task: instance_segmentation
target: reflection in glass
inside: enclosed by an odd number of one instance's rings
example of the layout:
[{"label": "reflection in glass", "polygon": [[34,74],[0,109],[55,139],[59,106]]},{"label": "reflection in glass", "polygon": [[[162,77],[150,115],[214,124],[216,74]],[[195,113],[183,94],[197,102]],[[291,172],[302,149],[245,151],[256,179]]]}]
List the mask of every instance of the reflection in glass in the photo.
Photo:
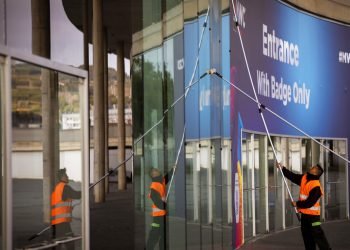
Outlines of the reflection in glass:
[{"label": "reflection in glass", "polygon": [[266,202],[267,196],[267,182],[266,178],[267,174],[267,168],[266,145],[266,136],[260,135],[254,135],[254,166],[255,198],[255,226],[256,234],[261,234],[266,232],[266,226],[267,200]]},{"label": "reflection in glass", "polygon": [[[322,148],[324,161],[323,164],[325,172],[324,173],[324,195],[325,219],[328,220],[338,219],[342,219],[346,218],[347,210],[347,202],[346,198],[347,188],[347,172],[346,170],[347,166],[346,162],[331,152],[327,151]],[[338,154],[346,158],[346,141],[334,140],[335,141],[328,140],[324,141],[324,145],[334,151]]]},{"label": "reflection in glass", "polygon": [[[50,204],[44,201],[50,198],[46,195],[52,192],[54,181],[51,187],[46,185],[44,174],[43,150],[44,130],[42,121],[49,118],[43,115],[42,94],[42,87],[50,81],[59,86],[58,99],[58,133],[59,137],[56,145],[53,146],[58,148],[59,152],[58,156],[59,168],[66,168],[69,179],[69,185],[76,190],[81,190],[82,178],[82,128],[81,123],[82,99],[82,82],[77,77],[61,74],[29,64],[17,61],[12,64],[12,97],[13,135],[12,157],[13,189],[13,243],[15,248],[23,247],[29,244],[39,243],[52,240],[52,230],[46,231],[28,243],[28,237],[39,232],[50,225]],[[73,208],[71,225],[74,235],[81,235],[82,226],[80,200],[73,200]],[[49,165],[53,180],[57,178],[58,170]],[[82,249],[80,240],[73,243],[76,249]],[[56,140],[50,142],[55,144]],[[52,112],[46,115],[51,116]]]},{"label": "reflection in glass", "polygon": [[232,217],[232,178],[231,145],[231,140],[223,140],[221,155],[222,180],[222,212],[223,234],[223,244],[224,248],[229,247],[231,243],[232,227],[233,218]]},{"label": "reflection in glass", "polygon": [[[301,140],[296,138],[282,138],[283,143],[284,143],[287,161],[286,167],[293,172],[298,174],[302,174],[302,149]],[[290,198],[288,192],[287,194],[287,189],[285,189],[286,193],[285,194],[285,227],[296,226],[299,224],[297,217],[295,215],[295,210],[290,204]],[[294,200],[298,200],[300,187],[290,181],[287,181],[290,191]]]},{"label": "reflection in glass", "polygon": [[[143,94],[144,102],[143,110],[144,116],[144,130],[147,131],[163,117],[163,97],[162,99],[163,84],[162,80],[163,74],[163,55],[161,47],[150,51],[144,54],[143,74],[144,78]],[[163,132],[163,126],[156,126],[148,135],[144,137],[143,146],[143,160],[144,184],[143,188],[145,191],[144,197],[145,201],[145,229],[146,241],[149,236],[152,220],[151,211],[152,201],[147,197],[151,183],[151,179],[149,174],[152,167],[160,170],[161,174],[165,174],[167,170],[164,166],[164,155]]]},{"label": "reflection in glass", "polygon": [[5,9],[6,7],[6,45],[13,48],[24,51],[28,52],[32,52],[32,22],[31,17],[32,19],[31,6],[31,1],[13,0],[10,1],[6,0]]},{"label": "reflection in glass", "polygon": [[191,249],[200,249],[200,244],[198,244],[200,241],[200,178],[199,180],[200,172],[200,156],[198,144],[197,142],[190,142],[186,144],[186,163],[185,167],[186,171],[186,205],[187,227],[187,247]]},{"label": "reflection in glass", "polygon": [[253,185],[252,181],[253,176],[252,172],[253,168],[253,150],[252,148],[253,144],[252,139],[252,135],[248,133],[242,132],[242,158],[243,180],[243,210],[244,216],[243,214],[244,224],[244,238],[247,239],[251,238],[253,235],[253,223],[254,219],[253,217],[255,212],[253,206],[253,197],[252,199],[253,191]]},{"label": "reflection in glass", "polygon": [[201,231],[202,247],[205,248],[211,247],[213,242],[212,235],[213,210],[213,192],[212,171],[211,152],[211,148],[210,141],[206,140],[201,141],[200,150],[200,184],[201,188],[200,192],[201,212]]},{"label": "reflection in glass", "polygon": [[[269,225],[269,231],[277,231],[283,229],[283,215],[284,211],[282,205],[282,185],[284,185],[282,182],[282,177],[280,171],[276,167],[275,162],[276,160],[272,148],[270,144],[268,144],[268,191]],[[279,137],[271,137],[278,157],[281,159],[281,142]]]}]

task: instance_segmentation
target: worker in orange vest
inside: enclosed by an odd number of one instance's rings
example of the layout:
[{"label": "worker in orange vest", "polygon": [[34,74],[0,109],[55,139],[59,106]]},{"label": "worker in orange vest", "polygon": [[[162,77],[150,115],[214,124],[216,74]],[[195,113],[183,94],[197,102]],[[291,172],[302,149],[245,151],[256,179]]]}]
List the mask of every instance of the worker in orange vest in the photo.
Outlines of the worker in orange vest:
[{"label": "worker in orange vest", "polygon": [[165,228],[166,208],[166,185],[171,178],[174,172],[174,167],[164,176],[162,176],[160,170],[156,168],[152,168],[150,172],[150,177],[151,175],[152,181],[150,187],[150,192],[148,196],[152,201],[152,211],[151,216],[152,214],[153,219],[149,236],[147,243],[147,247],[146,249],[150,250],[155,248],[158,242],[159,244],[159,249],[165,249],[165,232],[166,226]]},{"label": "worker in orange vest", "polygon": [[[56,238],[73,236],[73,234],[70,223],[72,220],[72,212],[73,208],[72,203],[73,199],[81,199],[81,191],[76,191],[68,185],[69,179],[65,168],[58,171],[58,182],[55,187],[51,195],[51,216],[52,234],[54,239]],[[74,242],[70,243],[65,246],[69,249],[74,249]]]},{"label": "worker in orange vest", "polygon": [[300,186],[299,199],[297,202],[292,201],[292,205],[298,209],[298,211],[301,215],[301,230],[303,238],[305,249],[310,250],[316,249],[316,245],[322,250],[326,250],[331,249],[326,237],[321,227],[320,216],[320,199],[323,194],[323,191],[319,179],[323,172],[323,168],[318,164],[310,168],[307,173],[303,174],[298,174],[294,173],[283,167],[279,163],[277,165],[282,169],[284,176],[294,183]]}]

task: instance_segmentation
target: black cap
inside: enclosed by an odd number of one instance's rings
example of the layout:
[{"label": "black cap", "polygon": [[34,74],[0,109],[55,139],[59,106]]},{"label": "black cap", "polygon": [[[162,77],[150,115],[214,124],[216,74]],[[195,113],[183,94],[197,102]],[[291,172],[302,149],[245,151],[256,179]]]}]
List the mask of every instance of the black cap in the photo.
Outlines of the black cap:
[{"label": "black cap", "polygon": [[318,168],[320,172],[319,176],[321,176],[322,175],[324,171],[322,167],[318,162],[316,165]]},{"label": "black cap", "polygon": [[66,175],[67,175],[66,172],[66,168],[62,168],[64,169],[59,169],[58,174],[58,178],[60,181],[62,177]]}]

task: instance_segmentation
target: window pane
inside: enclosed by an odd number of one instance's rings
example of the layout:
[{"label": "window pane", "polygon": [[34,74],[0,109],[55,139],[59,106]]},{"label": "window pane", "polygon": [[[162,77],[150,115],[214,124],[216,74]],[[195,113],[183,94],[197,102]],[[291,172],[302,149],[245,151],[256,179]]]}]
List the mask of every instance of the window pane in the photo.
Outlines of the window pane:
[{"label": "window pane", "polygon": [[200,155],[199,151],[198,142],[190,142],[186,144],[186,166],[185,164],[186,172],[186,205],[187,227],[187,248],[192,249],[200,249],[200,186]]},{"label": "window pane", "polygon": [[[269,200],[269,231],[277,231],[283,229],[283,215],[284,211],[282,209],[282,185],[285,185],[282,182],[282,177],[280,171],[276,168],[275,164],[276,160],[271,146],[269,142],[268,147],[268,166],[269,172],[268,170]],[[281,159],[280,155],[281,155],[281,137],[271,137],[278,157]]]},{"label": "window pane", "polygon": [[253,213],[256,211],[253,211],[252,194],[253,196],[252,187],[252,174],[253,168],[252,164],[253,162],[252,145],[251,134],[247,133],[242,133],[242,158],[243,180],[243,202],[244,224],[244,235],[245,239],[250,239],[253,235]]},{"label": "window pane", "polygon": [[[143,77],[144,75],[144,90],[143,94],[144,102],[143,110],[144,116],[144,131],[148,131],[153,126],[163,117],[163,100],[162,96],[163,90],[163,83],[162,79],[163,75],[163,56],[161,47],[150,51],[144,54]],[[144,195],[145,205],[145,229],[146,241],[149,237],[149,233],[151,230],[151,224],[153,219],[151,215],[151,209],[152,203],[148,196],[151,179],[149,174],[152,167],[159,169],[162,175],[166,174],[167,169],[164,166],[164,155],[163,132],[163,126],[159,125],[148,133],[144,138],[143,145],[143,151],[144,155],[143,164],[144,184],[143,188],[145,191]],[[163,229],[161,233],[165,233]]]},{"label": "window pane", "polygon": [[[44,241],[48,242],[64,235],[59,235],[61,224],[56,225],[56,234],[52,235],[51,218],[51,195],[56,185],[59,181],[59,169],[65,168],[69,178],[67,183],[74,191],[66,193],[66,199],[72,198],[72,221],[65,225],[72,228],[72,233],[77,236],[81,235],[81,229],[82,221],[81,216],[80,193],[82,181],[82,128],[81,124],[82,100],[82,81],[78,78],[62,74],[25,63],[15,61],[12,66],[12,114],[13,120],[12,127],[13,131],[12,160],[13,186],[13,243],[15,248],[23,247],[30,244],[45,244]],[[50,229],[44,232],[39,236],[28,242],[29,237],[41,231],[46,228]],[[75,249],[81,249],[81,242],[79,240],[72,243]]]},{"label": "window pane", "polygon": [[[301,139],[293,138],[284,138],[285,149],[287,161],[286,167],[290,170],[295,173],[302,174],[302,150]],[[295,226],[299,225],[299,222],[295,214],[295,210],[290,204],[290,197],[288,192],[286,188],[285,189],[285,222],[286,227]],[[287,180],[288,186],[294,200],[298,200],[300,187],[292,182]]]},{"label": "window pane", "polygon": [[232,224],[233,220],[232,215],[232,180],[231,145],[231,140],[223,140],[222,153],[221,152],[222,182],[222,207],[223,239],[223,243],[224,249],[228,248],[231,244],[232,240],[231,236],[232,234]]},{"label": "window pane", "polygon": [[213,188],[212,175],[211,152],[211,148],[210,141],[206,140],[202,140],[200,148],[200,168],[201,166],[200,174],[200,178],[201,188],[200,192],[201,210],[201,230],[202,248],[206,249],[207,248],[211,248],[213,240],[212,235],[213,210]]},{"label": "window pane", "polygon": [[[340,158],[336,155],[330,152],[323,149],[324,155],[324,163],[323,163],[325,171],[324,176],[324,184],[325,218],[326,220],[341,219],[346,218],[346,194],[347,190],[346,179],[346,171],[347,165],[345,161]],[[326,146],[342,156],[346,158],[346,141],[337,141],[325,141]]]},{"label": "window pane", "polygon": [[267,173],[267,164],[266,147],[265,136],[261,135],[254,135],[254,172],[255,178],[254,176],[255,188],[255,222],[256,234],[261,234],[266,232],[266,213],[267,209],[266,205],[267,193],[266,179]]}]

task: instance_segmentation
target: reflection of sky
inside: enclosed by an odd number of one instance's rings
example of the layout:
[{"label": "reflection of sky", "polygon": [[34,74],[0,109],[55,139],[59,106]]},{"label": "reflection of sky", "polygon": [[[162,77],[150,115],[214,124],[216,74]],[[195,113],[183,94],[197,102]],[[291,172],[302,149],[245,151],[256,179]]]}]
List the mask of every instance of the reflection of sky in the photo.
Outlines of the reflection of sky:
[{"label": "reflection of sky", "polygon": [[31,11],[30,13],[31,8],[30,1],[14,0],[6,1],[6,26],[7,35],[6,37],[7,43],[10,47],[19,48],[27,52],[31,52]]},{"label": "reflection of sky", "polygon": [[[63,8],[62,1],[50,0],[51,30],[51,59],[58,62],[69,65],[78,66],[83,64],[83,33],[73,25],[67,17]],[[27,52],[31,52],[32,43],[31,18],[31,1],[15,0],[6,1],[7,38],[7,45]],[[109,67],[116,68],[117,60],[116,56],[109,53],[108,60]],[[129,76],[130,68],[130,61],[125,59],[125,71]],[[92,64],[93,57],[92,56],[93,50],[91,45],[89,45],[89,63]]]}]

